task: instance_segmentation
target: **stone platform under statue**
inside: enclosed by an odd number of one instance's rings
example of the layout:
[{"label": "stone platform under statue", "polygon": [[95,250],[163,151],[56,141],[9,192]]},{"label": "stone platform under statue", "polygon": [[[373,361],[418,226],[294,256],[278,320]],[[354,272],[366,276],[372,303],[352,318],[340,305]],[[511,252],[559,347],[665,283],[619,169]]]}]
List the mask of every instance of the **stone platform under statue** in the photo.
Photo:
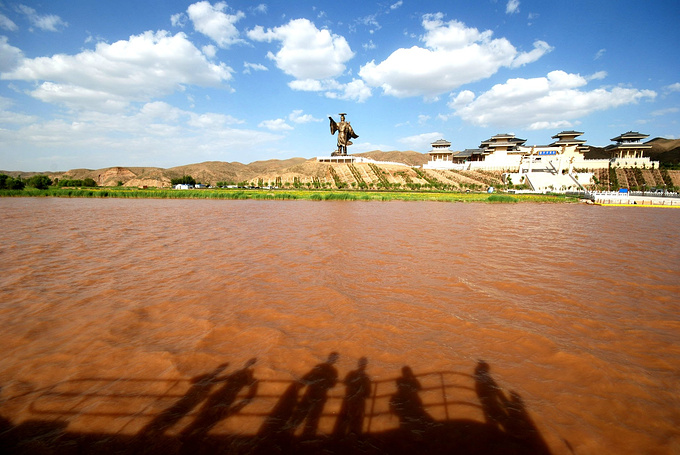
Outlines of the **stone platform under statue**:
[{"label": "stone platform under statue", "polygon": [[337,163],[349,164],[357,162],[357,157],[350,155],[337,155],[333,154],[329,156],[318,156],[317,159],[318,162]]}]

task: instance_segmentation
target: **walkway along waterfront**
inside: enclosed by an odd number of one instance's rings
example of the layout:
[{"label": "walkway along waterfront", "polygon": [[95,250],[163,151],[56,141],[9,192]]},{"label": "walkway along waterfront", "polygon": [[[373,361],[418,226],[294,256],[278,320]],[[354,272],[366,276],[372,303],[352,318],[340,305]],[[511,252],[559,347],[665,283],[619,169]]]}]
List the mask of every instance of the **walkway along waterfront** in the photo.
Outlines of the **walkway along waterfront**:
[{"label": "walkway along waterfront", "polygon": [[639,192],[632,193],[626,192],[617,192],[604,191],[600,192],[587,192],[585,196],[595,203],[599,205],[633,206],[656,207],[669,207],[680,208],[680,197],[676,194],[663,196],[652,194],[646,194]]}]

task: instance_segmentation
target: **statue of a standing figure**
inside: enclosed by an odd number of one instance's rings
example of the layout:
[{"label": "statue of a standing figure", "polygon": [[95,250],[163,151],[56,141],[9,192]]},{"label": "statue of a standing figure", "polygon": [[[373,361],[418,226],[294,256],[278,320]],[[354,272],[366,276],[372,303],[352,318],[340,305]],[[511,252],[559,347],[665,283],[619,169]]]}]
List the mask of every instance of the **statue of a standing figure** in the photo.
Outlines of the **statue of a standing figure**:
[{"label": "statue of a standing figure", "polygon": [[336,131],[338,132],[337,145],[338,149],[330,156],[343,156],[347,155],[347,146],[352,145],[351,139],[358,138],[353,129],[350,123],[345,121],[345,113],[340,113],[340,122],[336,123],[331,116],[329,117],[330,123],[330,129],[332,136]]}]

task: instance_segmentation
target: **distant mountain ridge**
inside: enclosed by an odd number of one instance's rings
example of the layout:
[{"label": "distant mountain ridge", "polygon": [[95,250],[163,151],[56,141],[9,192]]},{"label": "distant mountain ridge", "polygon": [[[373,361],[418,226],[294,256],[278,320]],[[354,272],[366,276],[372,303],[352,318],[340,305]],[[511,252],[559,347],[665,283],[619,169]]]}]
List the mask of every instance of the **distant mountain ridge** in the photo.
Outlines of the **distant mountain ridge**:
[{"label": "distant mountain ridge", "polygon": [[[48,175],[51,179],[79,179],[92,178],[100,186],[116,186],[120,181],[125,186],[143,186],[156,187],[169,186],[172,179],[190,175],[198,182],[213,184],[220,182],[266,181],[276,181],[277,177],[284,181],[292,181],[296,178],[306,180],[325,177],[328,164],[318,163],[315,158],[311,159],[297,157],[283,160],[274,159],[249,163],[213,161],[183,165],[170,168],[146,167],[124,167],[120,166],[100,169],[73,169],[62,172],[46,172],[0,171],[0,172],[14,177],[21,176],[25,178],[38,174]],[[355,155],[381,161],[398,162],[413,166],[420,166],[428,161],[428,155],[413,151],[402,152],[398,151],[383,152],[378,150]]]}]

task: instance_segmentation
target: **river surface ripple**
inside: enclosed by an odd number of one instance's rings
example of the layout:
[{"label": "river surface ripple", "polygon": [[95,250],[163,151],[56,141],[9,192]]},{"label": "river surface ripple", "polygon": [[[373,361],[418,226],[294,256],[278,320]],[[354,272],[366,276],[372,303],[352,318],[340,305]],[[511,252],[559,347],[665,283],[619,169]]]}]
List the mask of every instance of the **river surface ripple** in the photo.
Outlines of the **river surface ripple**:
[{"label": "river surface ripple", "polygon": [[[579,204],[498,204],[415,202],[246,201],[5,198],[0,199],[0,321],[5,346],[0,357],[0,415],[13,427],[32,420],[59,422],[70,432],[133,435],[145,429],[205,376],[222,372],[247,379],[235,392],[243,404],[211,422],[211,434],[257,434],[285,391],[321,363],[338,374],[328,385],[324,406],[311,431],[322,436],[335,430],[345,390],[343,379],[364,357],[372,396],[359,425],[364,433],[387,431],[404,424],[395,405],[406,372],[412,371],[424,412],[437,423],[460,419],[490,424],[490,406],[480,390],[491,383],[503,416],[520,407],[552,453],[600,454],[677,453],[680,449],[680,210],[593,207]],[[203,396],[160,429],[167,435],[183,434],[206,406]],[[503,421],[492,423],[507,432]]]}]

